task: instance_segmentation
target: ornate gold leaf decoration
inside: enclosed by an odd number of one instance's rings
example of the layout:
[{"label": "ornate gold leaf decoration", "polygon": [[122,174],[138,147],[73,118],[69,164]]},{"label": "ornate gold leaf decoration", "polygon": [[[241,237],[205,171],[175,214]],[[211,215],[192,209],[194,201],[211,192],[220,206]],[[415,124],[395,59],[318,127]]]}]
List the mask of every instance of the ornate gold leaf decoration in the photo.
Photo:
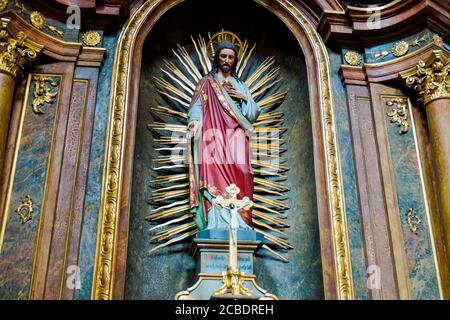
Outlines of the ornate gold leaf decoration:
[{"label": "ornate gold leaf decoration", "polygon": [[419,227],[422,221],[417,215],[414,209],[410,208],[406,213],[407,219],[407,223],[411,232],[415,234],[417,234],[419,229]]},{"label": "ornate gold leaf decoration", "polygon": [[101,37],[99,33],[95,31],[88,31],[83,35],[82,39],[83,43],[88,46],[94,47],[98,45],[101,41]]},{"label": "ornate gold leaf decoration", "polygon": [[64,32],[53,26],[49,25],[48,26],[47,20],[43,14],[37,11],[30,12],[26,9],[25,5],[18,1],[16,1],[15,4],[16,11],[24,16],[28,16],[30,20],[30,23],[36,28],[40,30],[45,30],[43,29],[47,28],[52,32],[57,35],[62,36],[64,35]]},{"label": "ornate gold leaf decoration", "polygon": [[[102,193],[102,206],[100,212],[97,253],[93,287],[93,299],[112,299],[113,253],[117,246],[116,232],[118,225],[118,221],[120,194],[120,181],[122,164],[123,144],[123,125],[125,117],[125,107],[128,102],[128,77],[132,50],[132,45],[142,23],[154,10],[160,4],[162,0],[144,2],[141,7],[135,11],[124,28],[118,42],[111,92],[110,105],[110,122],[108,134],[104,187]],[[331,95],[331,86],[328,67],[329,63],[325,47],[320,37],[308,21],[298,9],[287,1],[277,0],[278,4],[290,14],[307,35],[318,56],[319,65],[318,70],[320,74],[319,94],[321,101],[322,124],[325,136],[326,161],[329,203],[330,203],[330,218],[332,226],[333,251],[335,264],[337,295],[338,299],[354,299],[349,246],[348,231],[346,221],[339,156]],[[271,100],[263,103],[272,103],[276,98]]]},{"label": "ornate gold leaf decoration", "polygon": [[421,61],[414,67],[401,73],[400,75],[406,82],[407,86],[417,91],[419,95],[419,100],[425,105],[431,101],[437,99],[450,97],[450,82],[449,73],[450,65],[448,57],[446,57],[442,50],[434,50],[431,58],[427,62]]},{"label": "ornate gold leaf decoration", "polygon": [[59,90],[58,89],[52,92],[52,88],[46,84],[49,83],[53,87],[58,87],[60,83],[53,81],[52,77],[40,76],[32,76],[35,81],[34,98],[32,102],[32,109],[34,113],[38,114],[42,114],[45,112],[40,108],[45,104],[49,104],[53,102],[55,97],[58,95]]},{"label": "ornate gold leaf decoration", "polygon": [[361,56],[358,52],[354,51],[350,50],[352,51],[347,51],[345,55],[344,56],[345,61],[350,65],[354,66],[358,66],[361,62]]},{"label": "ornate gold leaf decoration", "polygon": [[9,73],[15,78],[20,75],[25,65],[35,60],[38,53],[42,48],[34,45],[27,41],[27,37],[24,32],[19,32],[16,39],[9,34],[7,27],[9,20],[2,17],[0,28],[0,70]]},{"label": "ornate gold leaf decoration", "polygon": [[392,54],[396,57],[399,57],[405,55],[409,50],[410,46],[414,47],[416,46],[420,46],[422,42],[425,42],[428,38],[427,36],[423,36],[417,38],[409,43],[405,41],[400,41],[394,44],[390,51],[388,50],[383,50],[379,52],[374,54],[375,60],[382,59],[391,54]]},{"label": "ornate gold leaf decoration", "polygon": [[30,18],[31,24],[35,27],[40,30],[44,29],[47,25],[47,23],[46,18],[39,12],[35,11],[30,14]]},{"label": "ornate gold leaf decoration", "polygon": [[4,11],[8,5],[8,2],[10,1],[6,0],[0,0],[0,13]]},{"label": "ornate gold leaf decoration", "polygon": [[386,113],[391,123],[395,123],[400,127],[399,134],[403,134],[407,133],[409,129],[407,104],[407,100],[403,98],[395,98],[397,99],[388,100],[386,103],[390,110]]},{"label": "ornate gold leaf decoration", "polygon": [[28,195],[26,195],[22,200],[22,204],[19,205],[15,210],[15,211],[19,216],[21,220],[22,224],[24,224],[29,221],[32,220],[32,216],[34,211],[33,206],[33,202],[32,198]]},{"label": "ornate gold leaf decoration", "polygon": [[409,48],[409,44],[405,41],[400,41],[395,44],[392,49],[392,52],[394,56],[398,57],[402,56],[408,52]]},{"label": "ornate gold leaf decoration", "polygon": [[438,36],[440,35],[434,34],[433,33],[432,40],[433,42],[436,46],[443,47],[444,42],[443,41],[442,37]]}]

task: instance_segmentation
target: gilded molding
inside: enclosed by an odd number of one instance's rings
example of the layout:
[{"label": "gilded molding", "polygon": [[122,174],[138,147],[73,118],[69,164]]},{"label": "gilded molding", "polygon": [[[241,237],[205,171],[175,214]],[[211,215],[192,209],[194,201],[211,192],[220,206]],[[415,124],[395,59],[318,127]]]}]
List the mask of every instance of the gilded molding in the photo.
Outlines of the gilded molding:
[{"label": "gilded molding", "polygon": [[[117,232],[119,210],[124,142],[124,134],[125,108],[128,104],[127,93],[128,93],[130,64],[133,44],[142,24],[154,9],[160,4],[163,0],[148,0],[138,9],[128,21],[119,39],[115,59],[111,91],[110,106],[110,112],[104,181],[103,185],[94,279],[93,290],[93,299],[112,299],[113,271],[113,255],[117,246]],[[334,257],[338,299],[354,299],[349,242],[342,183],[342,178],[332,100],[331,85],[328,55],[322,40],[314,28],[297,8],[285,0],[274,0],[290,14],[303,29],[315,50],[320,80],[319,85],[319,95],[321,99],[321,107],[322,125],[324,131],[328,193]]]},{"label": "gilded molding", "polygon": [[119,209],[118,205],[120,193],[120,179],[121,175],[123,150],[123,129],[125,117],[125,107],[127,103],[128,81],[128,73],[130,65],[131,55],[130,47],[131,48],[140,26],[148,15],[162,0],[147,1],[139,8],[129,20],[120,37],[116,51],[116,58],[111,93],[110,109],[111,114],[108,137],[109,137],[107,154],[106,173],[103,190],[102,201],[100,216],[101,221],[100,226],[96,259],[96,267],[94,276],[93,293],[94,299],[105,300],[112,299],[113,261],[113,253],[117,244],[116,232],[117,228]]},{"label": "gilded molding", "polygon": [[10,21],[9,19],[1,18],[0,33],[0,72],[5,72],[16,78],[20,75],[25,65],[33,61],[37,58],[37,54],[41,51],[42,47],[38,47],[27,40],[27,37],[24,32],[19,32],[16,39],[8,32],[7,27]]},{"label": "gilded molding", "polygon": [[405,80],[407,86],[417,91],[419,95],[419,100],[425,105],[436,99],[445,98],[450,98],[450,83],[449,72],[450,66],[449,59],[442,50],[433,50],[432,56],[425,62],[421,60],[418,64],[410,69],[400,73],[401,78]]},{"label": "gilded molding", "polygon": [[334,257],[336,264],[336,269],[337,295],[339,300],[347,300],[354,299],[354,294],[349,243],[348,228],[346,218],[344,197],[343,190],[343,184],[336,131],[333,106],[329,65],[330,65],[326,49],[322,40],[315,28],[310,25],[308,21],[298,9],[286,0],[277,0],[276,2],[289,11],[289,13],[295,17],[313,44],[318,61],[319,75],[320,80],[319,84],[321,101],[322,123],[325,136],[325,140],[327,172],[328,194],[330,205]]}]

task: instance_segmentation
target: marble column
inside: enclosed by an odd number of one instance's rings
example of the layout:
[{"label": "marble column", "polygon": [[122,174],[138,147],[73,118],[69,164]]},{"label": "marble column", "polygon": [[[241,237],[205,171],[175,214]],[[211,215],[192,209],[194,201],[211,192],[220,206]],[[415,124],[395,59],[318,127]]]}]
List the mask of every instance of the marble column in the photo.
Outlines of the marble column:
[{"label": "marble column", "polygon": [[5,155],[5,150],[9,128],[10,119],[14,97],[14,91],[17,77],[21,75],[24,65],[35,60],[42,47],[26,39],[26,35],[22,32],[18,32],[17,36],[13,36],[8,30],[9,19],[1,18],[0,23],[0,170],[2,169]]},{"label": "marble column", "polygon": [[401,77],[406,81],[407,86],[416,90],[419,95],[419,100],[423,105],[426,112],[431,145],[432,156],[439,202],[439,220],[442,224],[445,235],[446,242],[447,254],[450,254],[450,79],[449,74],[450,64],[450,60],[444,50],[433,50],[431,57],[426,61],[421,61],[413,68],[401,73]]}]

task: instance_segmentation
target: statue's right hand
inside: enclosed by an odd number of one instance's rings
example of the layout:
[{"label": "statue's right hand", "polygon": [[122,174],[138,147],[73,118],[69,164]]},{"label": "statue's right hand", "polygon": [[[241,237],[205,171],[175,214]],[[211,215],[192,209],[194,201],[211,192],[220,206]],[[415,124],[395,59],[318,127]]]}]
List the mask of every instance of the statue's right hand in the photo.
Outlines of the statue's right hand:
[{"label": "statue's right hand", "polygon": [[189,140],[194,137],[197,138],[199,133],[198,130],[199,127],[198,122],[197,120],[194,120],[190,122],[187,127],[187,133],[186,138]]}]

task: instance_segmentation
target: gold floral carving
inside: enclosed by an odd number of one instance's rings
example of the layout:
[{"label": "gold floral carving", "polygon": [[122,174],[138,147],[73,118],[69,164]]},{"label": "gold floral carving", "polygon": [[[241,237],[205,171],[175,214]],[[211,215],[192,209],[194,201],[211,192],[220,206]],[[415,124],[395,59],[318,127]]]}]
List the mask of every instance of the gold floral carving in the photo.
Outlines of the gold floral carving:
[{"label": "gold floral carving", "polygon": [[421,61],[414,67],[401,73],[400,75],[405,81],[407,86],[417,91],[419,95],[419,100],[425,105],[436,99],[443,98],[450,98],[450,86],[449,69],[450,67],[449,58],[445,56],[442,50],[434,50],[432,56],[427,62]]},{"label": "gold floral carving", "polygon": [[2,17],[0,28],[0,71],[8,73],[15,78],[20,75],[25,65],[35,60],[42,47],[33,44],[27,40],[27,36],[22,32],[18,32],[16,39],[8,32],[7,27],[9,20]]},{"label": "gold floral carving", "polygon": [[392,52],[394,56],[398,57],[402,56],[408,52],[409,48],[409,44],[405,41],[400,41],[395,44],[392,49]]},{"label": "gold floral carving", "polygon": [[[128,77],[133,44],[142,23],[163,0],[157,0],[144,2],[141,7],[135,11],[124,28],[118,43],[110,100],[111,115],[108,136],[104,187],[102,193],[102,206],[100,212],[100,221],[93,289],[93,299],[112,299],[113,269],[113,255],[117,245],[117,234],[120,197],[120,188],[122,172],[123,136],[124,132],[125,108],[128,103],[127,97],[128,87]],[[328,55],[322,40],[314,28],[298,9],[287,0],[274,0],[282,7],[300,24],[307,36],[311,41],[317,57],[320,82],[319,87],[323,128],[325,137],[327,178],[330,214],[336,277],[337,295],[338,299],[354,299],[348,234],[343,193],[341,167],[340,163],[331,93],[331,85]],[[171,3],[176,4],[183,0]]]},{"label": "gold floral carving", "polygon": [[41,107],[45,104],[53,103],[55,97],[58,95],[58,89],[52,92],[52,88],[46,84],[49,83],[53,87],[58,87],[60,83],[53,81],[52,77],[40,76],[34,76],[35,83],[34,98],[32,102],[32,109],[34,113],[39,114],[43,114],[44,112]]},{"label": "gold floral carving", "polygon": [[47,28],[55,34],[62,36],[64,35],[64,32],[51,25],[48,25],[47,20],[43,14],[37,11],[34,11],[30,13],[22,3],[16,0],[15,5],[16,11],[20,14],[24,15],[25,16],[29,16],[30,21],[32,25],[36,28],[40,30]]},{"label": "gold floral carving", "polygon": [[394,44],[390,51],[388,50],[383,50],[379,52],[374,54],[375,60],[382,59],[391,54],[392,54],[396,57],[399,57],[405,55],[409,50],[410,46],[414,47],[416,46],[420,46],[423,41],[424,43],[427,39],[427,36],[423,36],[419,38],[417,38],[409,43],[405,41],[400,41]]},{"label": "gold floral carving", "polygon": [[347,51],[345,55],[344,56],[345,61],[350,65],[355,66],[359,65],[361,62],[361,56],[358,52],[354,51]]},{"label": "gold floral carving", "polygon": [[8,5],[8,0],[0,0],[0,13],[4,11]]},{"label": "gold floral carving", "polygon": [[21,220],[22,224],[24,224],[29,221],[32,220],[32,215],[34,211],[33,206],[33,202],[32,198],[28,195],[26,195],[22,200],[22,204],[19,205],[15,210],[15,211],[19,216]]},{"label": "gold floral carving", "polygon": [[83,35],[82,40],[85,45],[93,47],[97,46],[101,41],[101,37],[99,33],[95,31],[88,31]]},{"label": "gold floral carving", "polygon": [[407,133],[409,129],[408,116],[407,104],[407,100],[403,98],[395,98],[386,102],[386,105],[391,108],[386,113],[391,123],[396,123],[400,128],[399,134],[403,134]]},{"label": "gold floral carving", "polygon": [[47,23],[46,18],[39,12],[35,11],[30,14],[30,18],[31,24],[35,27],[40,30],[44,29],[47,25]]}]

